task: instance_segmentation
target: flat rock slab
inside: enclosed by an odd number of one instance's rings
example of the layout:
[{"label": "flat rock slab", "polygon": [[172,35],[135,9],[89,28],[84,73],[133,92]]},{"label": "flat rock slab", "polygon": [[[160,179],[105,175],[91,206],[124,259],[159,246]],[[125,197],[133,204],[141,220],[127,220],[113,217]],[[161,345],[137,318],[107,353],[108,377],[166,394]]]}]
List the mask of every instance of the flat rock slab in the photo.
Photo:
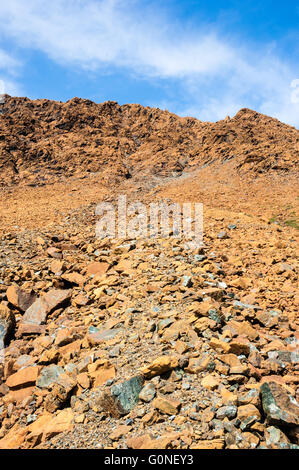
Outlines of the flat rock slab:
[{"label": "flat rock slab", "polygon": [[87,276],[95,275],[99,276],[105,274],[109,268],[110,266],[110,264],[105,262],[93,262],[88,265],[84,271],[85,272]]},{"label": "flat rock slab", "polygon": [[115,339],[123,330],[122,328],[108,329],[99,330],[91,328],[90,327],[88,335],[88,339],[91,345],[95,345],[107,342]]},{"label": "flat rock slab", "polygon": [[41,367],[39,366],[31,366],[21,369],[7,378],[6,384],[10,389],[16,390],[27,387],[34,386],[38,377]]},{"label": "flat rock slab", "polygon": [[65,303],[70,300],[72,292],[71,288],[67,290],[62,290],[52,289],[43,296],[37,299],[26,311],[22,319],[22,323],[40,325],[45,323],[48,315],[52,311]]},{"label": "flat rock slab", "polygon": [[36,299],[36,295],[33,293],[20,288],[20,287],[16,285],[12,285],[7,288],[6,294],[8,301],[15,307],[24,312],[33,304]]}]

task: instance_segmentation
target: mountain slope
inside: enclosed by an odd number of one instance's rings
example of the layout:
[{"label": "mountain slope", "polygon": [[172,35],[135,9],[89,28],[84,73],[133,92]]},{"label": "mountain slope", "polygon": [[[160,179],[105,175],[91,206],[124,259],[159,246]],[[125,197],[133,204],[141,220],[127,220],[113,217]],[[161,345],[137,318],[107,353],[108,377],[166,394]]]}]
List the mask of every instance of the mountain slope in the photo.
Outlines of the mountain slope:
[{"label": "mountain slope", "polygon": [[232,162],[234,169],[241,173],[251,171],[253,175],[271,170],[284,173],[295,169],[299,159],[299,131],[277,120],[248,109],[242,109],[233,117],[214,123],[204,122],[188,117],[183,118],[156,108],[143,107],[136,104],[126,104],[121,106],[111,101],[100,104],[87,100],[74,98],[65,103],[46,100],[30,100],[26,98],[17,98],[6,95],[5,101],[0,110],[0,172],[2,185],[21,182],[35,184],[58,180],[74,175],[98,172],[102,178],[108,181],[112,178],[120,180],[141,174],[162,175],[180,174],[185,170],[215,163]]}]

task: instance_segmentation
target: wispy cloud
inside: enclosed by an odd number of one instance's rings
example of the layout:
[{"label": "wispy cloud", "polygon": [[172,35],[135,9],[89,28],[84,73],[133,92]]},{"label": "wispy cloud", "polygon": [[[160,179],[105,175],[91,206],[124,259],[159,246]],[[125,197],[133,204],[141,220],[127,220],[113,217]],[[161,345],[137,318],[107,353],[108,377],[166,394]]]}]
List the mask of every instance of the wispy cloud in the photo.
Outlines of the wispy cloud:
[{"label": "wispy cloud", "polygon": [[11,0],[0,7],[1,35],[11,38],[21,47],[32,48],[43,52],[51,59],[65,66],[73,66],[92,70],[100,73],[116,67],[120,67],[150,80],[154,78],[163,81],[171,80],[176,82],[184,96],[184,104],[177,104],[176,111],[183,113],[188,110],[201,119],[215,120],[234,113],[241,107],[250,107],[275,116],[286,122],[299,126],[299,104],[291,101],[292,91],[290,84],[298,72],[294,64],[289,63],[275,52],[275,47],[265,45],[258,50],[248,44],[242,46],[236,40],[228,39],[220,33],[215,25],[211,28],[203,27],[187,31],[161,13],[160,19],[155,19],[142,1],[106,0],[53,0],[49,2],[38,0]]},{"label": "wispy cloud", "polygon": [[4,94],[17,95],[21,93],[21,87],[17,80],[17,76],[20,69],[21,65],[20,61],[15,58],[7,53],[7,52],[0,48],[0,95]]}]

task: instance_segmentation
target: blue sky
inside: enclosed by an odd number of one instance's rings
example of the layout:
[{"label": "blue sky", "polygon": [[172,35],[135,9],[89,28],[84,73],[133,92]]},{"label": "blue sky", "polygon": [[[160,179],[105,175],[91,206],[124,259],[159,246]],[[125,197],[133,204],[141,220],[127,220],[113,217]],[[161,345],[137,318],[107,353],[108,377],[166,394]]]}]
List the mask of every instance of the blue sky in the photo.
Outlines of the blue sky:
[{"label": "blue sky", "polygon": [[194,116],[202,120],[216,121],[235,114],[240,108],[247,107],[278,118],[299,128],[299,0],[276,1],[264,0],[201,0],[54,0],[9,0],[0,8],[0,91],[13,95],[52,99],[64,101],[76,96],[100,102],[114,100],[120,103],[135,103],[162,108],[181,115]]}]

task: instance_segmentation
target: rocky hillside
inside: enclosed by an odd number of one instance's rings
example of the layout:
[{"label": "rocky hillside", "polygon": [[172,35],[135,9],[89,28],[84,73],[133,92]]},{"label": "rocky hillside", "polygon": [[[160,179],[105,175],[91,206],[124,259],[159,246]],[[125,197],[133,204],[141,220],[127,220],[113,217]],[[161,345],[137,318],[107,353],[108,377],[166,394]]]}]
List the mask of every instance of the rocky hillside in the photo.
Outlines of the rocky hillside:
[{"label": "rocky hillside", "polygon": [[[296,190],[296,167],[298,163],[298,130],[245,108],[234,117],[215,123],[204,123],[192,118],[180,118],[165,111],[111,102],[98,104],[76,98],[66,103],[7,97],[0,114],[1,175],[0,222],[0,346],[0,406],[0,448],[211,449],[299,449],[299,353],[297,216],[299,199]],[[95,205],[102,201],[117,202],[119,194],[127,194],[128,201],[149,204],[153,201],[202,202],[204,206],[204,245],[193,250],[186,248],[185,240],[171,237],[106,239],[100,240],[95,237]]]},{"label": "rocky hillside", "polygon": [[242,109],[233,117],[215,123],[201,122],[194,118],[182,118],[168,112],[135,104],[118,105],[115,101],[98,104],[88,100],[74,98],[65,103],[46,100],[32,100],[7,96],[0,109],[0,166],[1,184],[22,183],[35,185],[62,179],[67,176],[97,173],[105,181],[113,179],[117,181],[141,174],[158,175],[164,176],[181,173],[186,170],[216,163],[233,162],[233,168],[242,173],[250,171],[252,175],[274,170],[282,174],[296,168],[299,158],[299,132],[294,128],[282,123],[277,120],[247,109]]},{"label": "rocky hillside", "polygon": [[249,217],[243,217],[234,225],[215,215],[207,220],[205,247],[194,252],[185,251],[182,241],[174,239],[95,241],[93,226],[79,225],[75,214],[63,228],[21,231],[18,235],[4,237],[1,242],[0,334],[5,344],[5,360],[0,369],[0,448],[144,448],[203,449],[299,448],[298,381],[298,311],[296,246],[292,237],[265,224],[252,223]]}]

